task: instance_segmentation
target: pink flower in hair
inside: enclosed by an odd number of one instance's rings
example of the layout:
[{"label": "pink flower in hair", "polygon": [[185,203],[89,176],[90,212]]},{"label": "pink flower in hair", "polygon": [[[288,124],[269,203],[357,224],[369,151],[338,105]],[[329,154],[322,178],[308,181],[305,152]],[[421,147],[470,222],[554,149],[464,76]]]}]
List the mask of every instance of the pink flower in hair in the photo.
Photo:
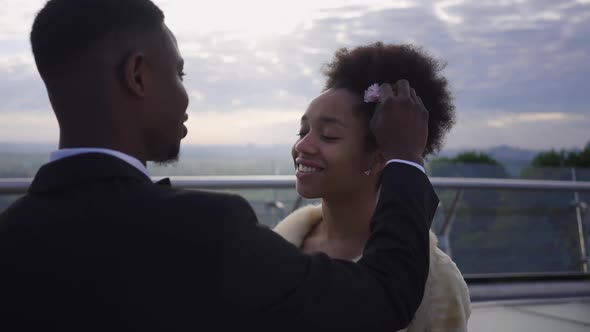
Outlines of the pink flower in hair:
[{"label": "pink flower in hair", "polygon": [[365,90],[364,97],[364,102],[370,103],[373,102],[378,102],[380,97],[380,89],[378,84],[374,83]]}]

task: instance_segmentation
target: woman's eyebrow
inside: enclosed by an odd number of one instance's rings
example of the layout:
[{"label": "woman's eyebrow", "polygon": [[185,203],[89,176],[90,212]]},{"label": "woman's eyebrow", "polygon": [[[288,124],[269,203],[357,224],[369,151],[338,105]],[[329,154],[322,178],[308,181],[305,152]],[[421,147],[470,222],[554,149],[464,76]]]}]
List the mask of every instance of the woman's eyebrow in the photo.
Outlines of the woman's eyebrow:
[{"label": "woman's eyebrow", "polygon": [[341,120],[335,117],[323,116],[319,118],[319,120],[321,123],[330,124],[335,124],[341,126],[345,128],[348,128],[348,126]]}]

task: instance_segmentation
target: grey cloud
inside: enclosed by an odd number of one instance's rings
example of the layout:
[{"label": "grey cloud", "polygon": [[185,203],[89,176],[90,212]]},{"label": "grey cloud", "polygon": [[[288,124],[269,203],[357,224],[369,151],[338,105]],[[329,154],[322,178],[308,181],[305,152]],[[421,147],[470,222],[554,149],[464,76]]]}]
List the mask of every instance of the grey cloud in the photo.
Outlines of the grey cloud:
[{"label": "grey cloud", "polygon": [[[585,78],[590,74],[587,35],[589,20],[589,7],[580,5],[564,6],[552,1],[540,2],[525,2],[521,9],[510,6],[494,6],[477,3],[466,4],[452,8],[453,12],[464,18],[463,24],[451,28],[456,40],[453,50],[448,54],[451,82],[456,82],[461,98],[459,102],[466,111],[484,108],[492,109],[497,108],[517,112],[557,111],[582,113],[587,112],[590,101],[585,95]],[[524,18],[520,25],[518,20],[512,21],[509,27],[498,27],[491,24],[496,17],[515,14],[521,14]],[[542,10],[550,10],[560,15],[548,20],[535,21],[533,25],[526,17],[535,15]]]},{"label": "grey cloud", "polygon": [[[503,5],[493,1],[463,2],[445,9],[452,16],[462,18],[462,24],[451,24],[438,17],[434,8],[435,1],[422,1],[414,7],[400,9],[396,8],[371,11],[362,6],[323,10],[310,26],[302,25],[289,35],[273,36],[257,41],[257,46],[250,50],[248,42],[234,38],[229,34],[204,35],[199,33],[179,35],[180,48],[187,44],[185,55],[187,77],[185,82],[188,90],[199,92],[191,98],[190,111],[197,112],[205,110],[224,112],[240,109],[303,109],[311,99],[321,91],[323,80],[320,72],[322,65],[330,60],[334,51],[341,47],[351,47],[376,41],[419,44],[449,63],[445,71],[455,93],[459,112],[476,113],[483,110],[498,109],[510,112],[556,112],[585,113],[590,106],[590,97],[586,96],[587,79],[590,75],[590,6],[570,1],[536,0]],[[0,71],[0,97],[3,101],[0,111],[9,111],[17,109],[42,109],[48,106],[41,81],[33,75],[19,77]],[[235,62],[223,62],[223,56],[235,58]]]},{"label": "grey cloud", "polygon": [[[251,52],[243,52],[247,45],[237,40],[212,43],[205,40],[202,48],[215,55],[205,59],[188,56],[187,69],[191,77],[187,82],[189,89],[194,89],[205,95],[205,99],[191,102],[191,109],[198,111],[199,107],[221,111],[234,109],[231,100],[237,96],[243,102],[242,107],[273,107],[278,109],[293,106],[300,107],[320,92],[323,85],[321,67],[330,60],[335,50],[341,47],[350,47],[379,40],[394,42],[412,42],[406,31],[420,31],[420,35],[427,35],[425,24],[421,24],[419,28],[415,28],[415,16],[418,11],[413,9],[408,10],[404,9],[369,13],[357,18],[347,18],[331,17],[315,20],[310,27],[303,27],[291,35],[267,41],[258,46],[257,51],[275,53],[279,60],[276,64],[257,57]],[[224,64],[216,54],[234,54],[238,60],[234,63]],[[291,106],[282,98],[275,98],[273,92],[286,91],[293,97]],[[263,75],[255,73],[257,68],[263,68],[267,73]],[[436,39],[441,48],[446,38],[441,37]],[[241,52],[233,53],[236,48]],[[207,80],[212,78],[216,79],[212,82]],[[185,41],[190,37],[183,36]]]},{"label": "grey cloud", "polygon": [[[335,15],[314,20],[311,27],[303,27],[291,35],[272,40],[259,46],[259,50],[275,53],[280,63],[272,64],[244,50],[247,46],[236,40],[204,47],[213,54],[210,59],[190,59],[196,64],[190,67],[198,73],[188,85],[206,95],[205,100],[191,104],[197,110],[201,107],[222,111],[235,109],[231,99],[239,99],[244,108],[262,107],[271,108],[300,107],[320,91],[323,80],[320,73],[321,66],[329,61],[334,51],[342,46],[350,47],[376,41],[419,44],[449,63],[446,72],[457,97],[456,101],[460,112],[476,112],[481,109],[500,109],[512,112],[587,112],[589,104],[584,81],[590,74],[588,51],[590,25],[587,6],[577,5],[561,6],[552,1],[539,2],[526,2],[519,9],[523,16],[534,16],[536,11],[555,11],[561,18],[548,20],[536,19],[511,20],[510,26],[497,26],[497,20],[515,13],[515,6],[497,5],[491,3],[466,3],[448,9],[450,13],[463,18],[463,24],[453,25],[440,20],[433,11],[423,6],[368,12],[355,18],[341,18],[340,13],[363,12],[362,8],[347,8],[323,12]],[[216,54],[234,55],[239,60],[230,64],[222,64]],[[288,91],[292,99],[277,98],[273,92]],[[306,76],[302,71],[301,63],[310,69],[312,74]],[[213,82],[206,82],[211,76],[219,79]],[[266,73],[260,74],[255,71],[262,67]],[[318,50],[310,53],[306,49]]]}]

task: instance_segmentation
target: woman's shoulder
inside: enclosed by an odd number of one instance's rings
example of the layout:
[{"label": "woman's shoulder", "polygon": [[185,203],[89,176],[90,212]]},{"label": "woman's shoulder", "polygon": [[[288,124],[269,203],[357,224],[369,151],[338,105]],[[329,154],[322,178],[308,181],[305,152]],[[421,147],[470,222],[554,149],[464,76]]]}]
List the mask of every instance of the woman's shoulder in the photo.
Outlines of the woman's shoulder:
[{"label": "woman's shoulder", "polygon": [[275,226],[274,231],[291,243],[298,247],[302,244],[303,240],[311,230],[322,218],[322,210],[321,205],[307,205],[294,211],[282,220]]},{"label": "woman's shoulder", "polygon": [[[430,234],[431,240],[431,248],[430,252],[431,256],[430,261],[430,270],[429,277],[432,282],[442,283],[446,284],[445,289],[450,286],[449,291],[460,289],[467,290],[467,285],[460,270],[453,260],[437,246],[436,236],[431,230]],[[438,288],[441,286],[435,286]]]},{"label": "woman's shoulder", "polygon": [[[422,308],[421,314],[417,314],[417,319],[426,325],[441,331],[462,331],[466,330],[467,322],[470,316],[471,310],[469,290],[460,270],[453,260],[450,257],[437,247],[436,235],[431,232],[431,252],[430,269],[423,301],[422,305],[428,308]],[[415,329],[409,329],[409,331],[419,331]]]},{"label": "woman's shoulder", "polygon": [[462,275],[458,267],[451,257],[450,257],[438,247],[438,241],[436,235],[430,230],[430,252],[431,256],[430,261],[430,268],[437,272],[440,275],[446,275],[450,277],[454,277],[464,282]]}]

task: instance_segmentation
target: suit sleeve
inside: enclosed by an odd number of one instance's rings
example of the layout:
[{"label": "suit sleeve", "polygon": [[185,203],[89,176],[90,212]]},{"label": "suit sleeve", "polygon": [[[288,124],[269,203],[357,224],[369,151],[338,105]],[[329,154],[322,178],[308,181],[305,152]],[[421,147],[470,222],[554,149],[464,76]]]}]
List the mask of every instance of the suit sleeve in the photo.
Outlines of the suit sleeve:
[{"label": "suit sleeve", "polygon": [[329,258],[324,254],[306,255],[269,229],[258,225],[254,213],[245,200],[239,199],[232,211],[240,215],[228,216],[223,222],[222,258],[220,288],[228,296],[224,300],[224,311],[233,313],[224,322],[226,328],[243,328],[247,326],[264,330],[352,330],[393,331],[406,327],[414,315],[423,295],[429,264],[429,228],[438,200],[427,177],[415,167],[398,163],[387,165],[382,178],[382,187],[378,204],[371,222],[371,235],[366,245],[362,259],[357,263]]}]

